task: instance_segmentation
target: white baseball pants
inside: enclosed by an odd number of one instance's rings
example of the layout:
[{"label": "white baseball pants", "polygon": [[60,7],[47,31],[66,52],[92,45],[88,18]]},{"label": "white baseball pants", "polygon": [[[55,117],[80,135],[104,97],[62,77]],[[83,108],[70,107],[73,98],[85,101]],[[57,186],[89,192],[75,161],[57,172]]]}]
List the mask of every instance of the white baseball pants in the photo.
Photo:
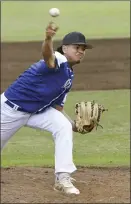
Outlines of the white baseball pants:
[{"label": "white baseball pants", "polygon": [[[64,172],[73,173],[76,169],[76,168],[73,162],[72,152],[73,148],[73,137],[72,126],[68,119],[59,111],[51,107],[44,112],[39,114],[34,114],[34,115],[22,112],[15,110],[6,104],[5,101],[7,100],[3,93],[1,96],[1,150],[5,146],[7,142],[21,127],[26,126],[33,128],[37,128],[51,132],[54,139],[55,147],[55,173]],[[44,145],[43,143],[43,147],[44,149]]]}]

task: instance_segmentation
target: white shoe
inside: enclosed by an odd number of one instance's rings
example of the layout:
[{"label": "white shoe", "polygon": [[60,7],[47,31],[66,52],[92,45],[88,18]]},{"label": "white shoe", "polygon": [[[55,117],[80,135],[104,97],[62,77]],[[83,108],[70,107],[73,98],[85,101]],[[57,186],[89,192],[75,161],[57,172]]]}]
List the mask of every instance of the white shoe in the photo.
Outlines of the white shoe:
[{"label": "white shoe", "polygon": [[69,174],[65,173],[65,174],[64,176],[60,178],[56,178],[54,189],[55,190],[57,190],[63,192],[67,194],[80,194],[80,192],[72,183],[72,181],[75,181],[75,179],[71,178]]}]

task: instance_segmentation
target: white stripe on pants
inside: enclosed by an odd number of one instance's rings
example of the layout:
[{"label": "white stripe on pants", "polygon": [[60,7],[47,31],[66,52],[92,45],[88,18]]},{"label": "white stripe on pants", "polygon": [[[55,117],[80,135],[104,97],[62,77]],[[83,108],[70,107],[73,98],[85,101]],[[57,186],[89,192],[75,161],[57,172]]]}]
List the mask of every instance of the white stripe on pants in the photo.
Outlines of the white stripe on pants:
[{"label": "white stripe on pants", "polygon": [[[15,110],[8,106],[5,102],[7,100],[4,95],[3,93],[1,96],[1,148],[3,148],[8,141],[20,128],[24,126],[28,126],[33,128],[37,128],[51,132],[53,136],[55,144],[55,173],[62,172],[66,172],[70,173],[75,172],[76,168],[73,162],[72,153],[73,145],[72,136],[73,138],[72,130],[72,126],[68,119],[59,111],[51,107],[48,109],[43,113],[33,115],[22,112]],[[44,149],[44,145],[43,143],[43,147]]]}]

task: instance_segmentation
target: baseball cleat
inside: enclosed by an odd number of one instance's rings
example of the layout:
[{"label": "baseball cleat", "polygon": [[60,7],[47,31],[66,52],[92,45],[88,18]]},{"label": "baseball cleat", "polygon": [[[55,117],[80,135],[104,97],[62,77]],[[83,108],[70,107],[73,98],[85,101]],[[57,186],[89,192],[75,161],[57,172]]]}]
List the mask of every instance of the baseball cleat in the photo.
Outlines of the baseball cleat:
[{"label": "baseball cleat", "polygon": [[64,192],[62,193],[69,194],[80,194],[80,191],[71,183],[76,180],[72,178],[68,175],[68,177],[66,174],[66,176],[60,179],[57,178],[55,182],[54,190]]}]

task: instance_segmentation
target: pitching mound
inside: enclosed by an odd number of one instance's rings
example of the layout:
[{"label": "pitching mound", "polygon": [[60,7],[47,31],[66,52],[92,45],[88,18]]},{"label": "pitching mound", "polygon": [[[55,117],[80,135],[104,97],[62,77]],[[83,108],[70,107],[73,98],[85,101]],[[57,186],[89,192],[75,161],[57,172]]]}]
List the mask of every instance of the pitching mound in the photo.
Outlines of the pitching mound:
[{"label": "pitching mound", "polygon": [[29,167],[23,168],[21,167],[17,168],[1,168],[1,199],[2,203],[130,203],[130,195],[129,191],[130,185],[129,176],[130,178],[129,168],[78,168],[78,171],[72,176],[77,180],[75,185],[81,190],[81,194],[76,196],[68,196],[60,193],[53,190],[54,178],[54,170],[50,168],[39,168]]}]

